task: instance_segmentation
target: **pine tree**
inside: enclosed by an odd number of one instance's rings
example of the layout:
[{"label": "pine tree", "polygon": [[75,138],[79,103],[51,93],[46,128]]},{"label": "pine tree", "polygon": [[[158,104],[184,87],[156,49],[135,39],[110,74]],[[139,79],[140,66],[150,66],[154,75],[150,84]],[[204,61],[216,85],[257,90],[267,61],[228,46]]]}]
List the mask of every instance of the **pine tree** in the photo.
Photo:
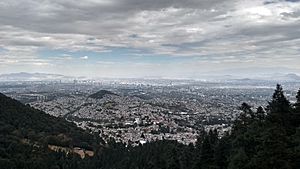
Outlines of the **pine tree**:
[{"label": "pine tree", "polygon": [[227,134],[226,136],[224,136],[219,140],[217,146],[216,144],[215,155],[214,153],[215,159],[215,164],[216,164],[218,169],[226,169],[228,164],[227,161],[228,161],[229,153],[231,147],[229,137]]},{"label": "pine tree", "polygon": [[273,101],[269,102],[269,111],[272,112],[289,111],[290,107],[290,103],[285,96],[284,93],[282,86],[279,84],[277,84],[276,89],[273,95],[272,100]]},{"label": "pine tree", "polygon": [[255,115],[256,119],[260,121],[260,122],[264,120],[265,116],[265,112],[263,108],[264,107],[259,106],[256,111]]},{"label": "pine tree", "polygon": [[251,111],[251,106],[246,103],[242,103],[241,107],[240,108],[245,114],[247,117],[254,118],[254,114],[252,110]]},{"label": "pine tree", "polygon": [[285,96],[281,85],[277,84],[276,89],[273,95],[272,100],[273,101],[269,102],[268,109],[268,118],[270,122],[278,124],[286,127],[286,126],[290,125],[288,124],[291,117],[290,111],[291,109],[290,103]]},{"label": "pine tree", "polygon": [[297,94],[296,97],[296,103],[294,104],[295,108],[293,112],[293,114],[292,123],[294,127],[299,127],[300,125],[300,89],[299,89]]},{"label": "pine tree", "polygon": [[232,154],[229,164],[228,168],[231,169],[243,169],[247,168],[246,165],[248,163],[249,159],[245,152],[246,151],[242,148],[238,149],[234,154]]},{"label": "pine tree", "polygon": [[216,164],[214,162],[215,147],[218,141],[218,134],[216,130],[210,130],[206,135],[204,138],[202,145],[201,154],[201,168],[205,169],[209,169],[216,168]]},{"label": "pine tree", "polygon": [[253,122],[255,116],[254,115],[253,111],[251,110],[251,106],[246,103],[242,103],[240,110],[244,111],[239,115],[239,117],[234,121],[233,130],[233,135],[237,134],[244,133],[249,125]]},{"label": "pine tree", "polygon": [[295,104],[296,112],[300,113],[300,88],[297,93],[296,98],[297,99]]}]

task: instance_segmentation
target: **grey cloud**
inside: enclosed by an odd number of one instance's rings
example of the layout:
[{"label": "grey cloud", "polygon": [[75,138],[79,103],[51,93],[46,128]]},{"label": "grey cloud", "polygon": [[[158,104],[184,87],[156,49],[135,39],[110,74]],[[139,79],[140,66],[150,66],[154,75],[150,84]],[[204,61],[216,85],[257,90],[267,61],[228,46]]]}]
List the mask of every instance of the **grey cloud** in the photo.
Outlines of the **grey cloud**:
[{"label": "grey cloud", "polygon": [[35,56],[38,49],[43,47],[53,49],[102,51],[106,51],[111,47],[124,47],[152,51],[146,54],[162,54],[179,57],[192,57],[217,59],[221,61],[225,59],[230,60],[229,56],[233,56],[231,60],[240,58],[241,60],[250,55],[255,58],[271,57],[278,52],[278,47],[284,46],[280,54],[286,52],[295,58],[296,52],[300,50],[294,45],[299,41],[300,29],[300,6],[298,1],[284,1],[280,0],[268,1],[255,0],[251,1],[227,0],[113,0],[88,0],[84,1],[66,0],[2,0],[0,4],[0,39],[1,47],[12,51],[11,55],[17,56],[23,47],[27,47],[31,50],[27,54]]},{"label": "grey cloud", "polygon": [[291,2],[300,2],[300,0],[286,0],[284,1]]},{"label": "grey cloud", "polygon": [[[52,1],[35,1],[37,0],[19,1],[12,0],[8,1],[3,1],[0,5],[0,17],[1,24],[11,25],[13,26],[35,31],[50,33],[71,33],[94,34],[100,34],[99,30],[106,29],[107,32],[112,29],[116,31],[110,33],[116,33],[121,29],[129,27],[135,23],[127,23],[129,18],[142,11],[162,11],[167,8],[171,7],[178,8],[185,8],[210,10],[210,8],[217,8],[223,4],[227,4],[229,1],[225,3],[219,0],[189,0],[185,1],[177,0],[147,0],[143,1],[137,0],[126,0],[122,1],[112,0],[107,3],[95,3],[94,1],[90,1],[81,2],[68,0]],[[208,13],[207,11],[202,14]]]}]

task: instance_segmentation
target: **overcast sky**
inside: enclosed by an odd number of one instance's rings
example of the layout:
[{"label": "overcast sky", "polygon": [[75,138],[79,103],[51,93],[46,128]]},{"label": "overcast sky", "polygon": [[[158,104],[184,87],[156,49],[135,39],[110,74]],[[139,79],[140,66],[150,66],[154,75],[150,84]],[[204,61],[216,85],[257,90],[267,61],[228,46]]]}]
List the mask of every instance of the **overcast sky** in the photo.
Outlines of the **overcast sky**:
[{"label": "overcast sky", "polygon": [[131,77],[153,76],[174,77],[192,77],[203,72],[244,67],[285,67],[291,69],[299,69],[300,61],[300,0],[162,0],[26,0],[0,0],[0,73],[21,72],[44,72],[78,76]]}]

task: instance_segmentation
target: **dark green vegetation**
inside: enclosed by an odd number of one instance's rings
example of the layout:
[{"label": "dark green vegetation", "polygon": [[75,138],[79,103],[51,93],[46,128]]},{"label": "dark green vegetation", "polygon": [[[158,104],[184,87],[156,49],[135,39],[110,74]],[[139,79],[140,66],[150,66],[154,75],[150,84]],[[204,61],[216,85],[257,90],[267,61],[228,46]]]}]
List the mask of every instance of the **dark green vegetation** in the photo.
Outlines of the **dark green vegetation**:
[{"label": "dark green vegetation", "polygon": [[[196,145],[184,145],[174,141],[168,141],[166,140],[149,143],[135,147],[126,146],[121,143],[116,143],[112,140],[108,143],[104,144],[96,135],[89,134],[84,131],[77,128],[72,124],[56,118],[48,116],[41,112],[23,105],[16,101],[1,95],[0,100],[0,168],[6,168],[58,168],[69,169],[78,168],[129,169],[234,169],[296,169],[300,168],[300,89],[297,95],[297,103],[291,104],[285,97],[280,85],[277,85],[275,92],[267,107],[259,107],[255,111],[246,103],[242,104],[241,109],[243,112],[238,119],[234,123],[232,132],[219,139],[217,131],[210,131],[208,132],[200,131],[199,138]],[[72,147],[76,146],[95,151],[95,156],[82,159],[76,154],[66,154],[62,152],[52,152],[45,146],[49,144],[54,145],[58,145],[66,147]]]},{"label": "dark green vegetation", "polygon": [[117,96],[118,95],[110,91],[105,90],[101,90],[89,96],[91,98],[97,99],[101,99],[106,95],[113,95]]},{"label": "dark green vegetation", "polygon": [[26,106],[17,101],[0,94],[0,168],[6,169],[15,168],[26,168],[30,169],[39,168],[59,168],[59,166],[71,166],[71,161],[74,160],[72,165],[76,165],[75,160],[81,159],[77,155],[73,155],[68,156],[64,153],[56,153],[52,152],[48,149],[48,145],[54,145],[69,148],[78,147],[89,150],[92,150],[99,147],[103,142],[96,134],[92,135],[87,131],[80,129],[74,124],[58,118],[53,117],[35,109],[34,109],[27,105]]}]

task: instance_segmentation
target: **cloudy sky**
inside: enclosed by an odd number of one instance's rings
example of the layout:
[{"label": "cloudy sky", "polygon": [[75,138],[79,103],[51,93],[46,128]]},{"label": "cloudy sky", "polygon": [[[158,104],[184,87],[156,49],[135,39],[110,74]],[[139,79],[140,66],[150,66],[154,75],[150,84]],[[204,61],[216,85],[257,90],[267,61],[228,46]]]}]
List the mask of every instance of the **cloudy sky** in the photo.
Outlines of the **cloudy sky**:
[{"label": "cloudy sky", "polygon": [[299,69],[300,61],[300,0],[162,0],[87,0],[83,1],[71,0],[0,0],[0,73],[21,72],[42,72],[95,77],[99,76],[106,77],[139,77],[152,76],[175,77],[192,77],[205,72],[244,67],[285,67],[291,69]]}]

